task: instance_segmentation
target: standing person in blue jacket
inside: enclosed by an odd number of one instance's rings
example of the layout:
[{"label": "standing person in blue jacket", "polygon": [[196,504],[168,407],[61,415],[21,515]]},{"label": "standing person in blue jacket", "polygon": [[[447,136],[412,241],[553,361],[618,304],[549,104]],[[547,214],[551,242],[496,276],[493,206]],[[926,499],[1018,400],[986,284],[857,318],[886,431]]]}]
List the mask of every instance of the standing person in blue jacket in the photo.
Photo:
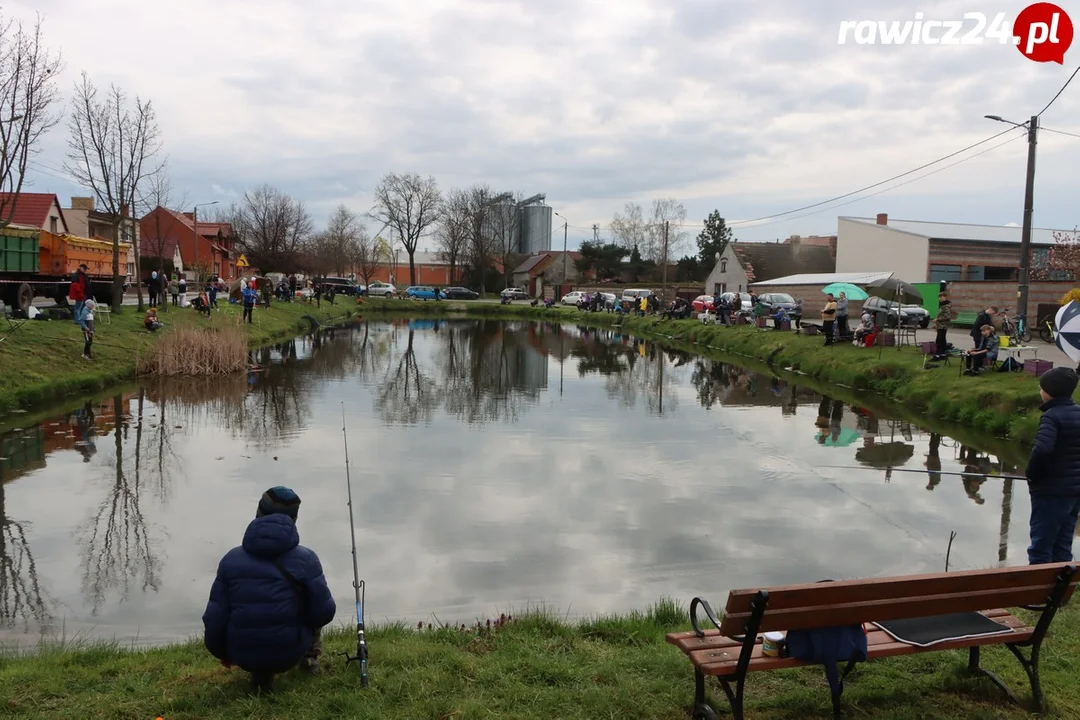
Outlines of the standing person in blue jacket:
[{"label": "standing person in blue jacket", "polygon": [[1080,512],[1080,407],[1071,399],[1078,383],[1077,372],[1070,368],[1055,367],[1040,377],[1040,392],[1044,403],[1040,408],[1043,412],[1026,472],[1031,499],[1029,564],[1071,562],[1073,537]]},{"label": "standing person in blue jacket", "polygon": [[256,518],[248,525],[241,546],[232,549],[220,561],[203,617],[206,648],[227,667],[235,665],[250,673],[253,689],[258,692],[270,692],[274,674],[285,672],[302,662],[312,674],[318,675],[321,650],[321,628],[332,622],[337,609],[315,551],[300,545],[296,522],[300,501],[294,490],[278,485],[265,492],[259,501]]},{"label": "standing person in blue jacket", "polygon": [[243,320],[245,320],[250,324],[252,321],[253,310],[257,301],[258,294],[254,287],[254,279],[249,283],[245,283],[242,291],[243,313]]}]

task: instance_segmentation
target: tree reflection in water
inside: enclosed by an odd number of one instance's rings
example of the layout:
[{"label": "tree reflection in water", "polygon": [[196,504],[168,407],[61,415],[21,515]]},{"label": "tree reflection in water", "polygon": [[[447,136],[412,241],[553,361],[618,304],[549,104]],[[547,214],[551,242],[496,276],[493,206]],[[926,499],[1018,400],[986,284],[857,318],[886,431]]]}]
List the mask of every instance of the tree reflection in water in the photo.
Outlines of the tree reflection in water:
[{"label": "tree reflection in water", "polygon": [[0,621],[3,627],[13,627],[20,618],[26,628],[33,621],[43,628],[49,624],[52,618],[47,608],[47,604],[39,583],[35,561],[26,537],[25,524],[8,516],[7,512],[4,483],[0,481]]},{"label": "tree reflection in water", "polygon": [[141,445],[143,428],[142,405],[143,393],[140,393],[140,415],[137,419],[135,450],[135,471],[130,479],[125,469],[124,446],[130,427],[125,411],[123,395],[113,397],[113,410],[116,420],[114,432],[115,456],[112,465],[115,474],[106,497],[81,529],[82,589],[95,615],[112,592],[118,593],[121,603],[128,598],[132,585],[137,585],[143,592],[159,590],[161,562],[154,552],[146,520],[141,507]]},{"label": "tree reflection in water", "polygon": [[375,406],[376,411],[386,423],[416,424],[421,421],[430,422],[440,399],[440,389],[436,382],[422,371],[417,360],[414,346],[415,332],[414,328],[408,328],[406,346],[395,361],[390,362],[382,382],[376,393]]}]

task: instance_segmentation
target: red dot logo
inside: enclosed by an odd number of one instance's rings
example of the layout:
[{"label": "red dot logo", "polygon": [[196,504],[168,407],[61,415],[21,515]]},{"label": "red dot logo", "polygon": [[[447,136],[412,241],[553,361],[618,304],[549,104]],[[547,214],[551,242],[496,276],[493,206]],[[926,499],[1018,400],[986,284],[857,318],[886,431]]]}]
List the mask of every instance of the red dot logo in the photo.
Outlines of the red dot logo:
[{"label": "red dot logo", "polygon": [[1017,16],[1013,28],[1014,39],[1021,54],[1033,61],[1042,63],[1051,62],[1063,64],[1064,56],[1073,41],[1074,29],[1069,15],[1061,8],[1053,3],[1040,2],[1028,6]]}]

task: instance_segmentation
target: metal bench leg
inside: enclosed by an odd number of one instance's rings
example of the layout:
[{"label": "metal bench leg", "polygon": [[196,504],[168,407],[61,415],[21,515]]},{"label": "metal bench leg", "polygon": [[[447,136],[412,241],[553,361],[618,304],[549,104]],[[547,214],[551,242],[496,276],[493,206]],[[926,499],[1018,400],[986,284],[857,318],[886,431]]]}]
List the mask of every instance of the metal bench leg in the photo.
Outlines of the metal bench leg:
[{"label": "metal bench leg", "polygon": [[853,671],[857,664],[857,660],[850,660],[841,674],[839,680],[837,691],[831,694],[834,720],[839,720],[842,716],[842,709],[841,705],[843,689],[843,683],[847,676]]},{"label": "metal bench leg", "polygon": [[692,716],[694,720],[718,720],[719,717],[715,710],[708,704],[706,696],[706,678],[700,668],[695,668],[695,696]]},{"label": "metal bench leg", "polygon": [[734,691],[732,687],[731,681],[725,678],[718,678],[730,704],[734,720],[743,720],[743,696],[745,676],[741,676],[736,679]]},{"label": "metal bench leg", "polygon": [[[1015,703],[1022,706],[1022,703],[1012,690],[993,672],[981,667],[980,660],[980,647],[977,646],[969,648],[969,664],[968,668],[971,673],[978,675],[983,675],[989,679],[998,687]],[[1026,662],[1021,658],[1022,663]]]}]

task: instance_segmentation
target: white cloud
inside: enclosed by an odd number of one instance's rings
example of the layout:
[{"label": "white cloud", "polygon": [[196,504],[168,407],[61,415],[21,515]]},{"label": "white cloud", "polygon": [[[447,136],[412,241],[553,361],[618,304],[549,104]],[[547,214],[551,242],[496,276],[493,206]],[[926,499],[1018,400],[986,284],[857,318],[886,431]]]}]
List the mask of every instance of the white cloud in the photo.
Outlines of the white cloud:
[{"label": "white cloud", "polygon": [[[918,9],[936,17],[960,18],[971,3],[937,2],[933,8],[848,0],[827,3],[657,0],[528,3],[523,1],[419,0],[396,2],[197,0],[143,4],[104,0],[91,7],[66,0],[12,3],[4,9],[25,19],[42,10],[50,45],[63,50],[68,65],[61,82],[66,92],[80,71],[155,101],[177,183],[192,196],[235,195],[266,181],[301,197],[322,217],[341,201],[366,211],[374,184],[388,170],[431,173],[446,187],[482,182],[530,193],[540,192],[572,222],[570,245],[590,236],[593,222],[605,227],[625,202],[669,194],[685,201],[692,224],[716,208],[730,220],[754,218],[823,200],[911,169],[1005,128],[982,118],[997,113],[1018,121],[1040,110],[1068,77],[1076,51],[1067,54],[1067,66],[1032,64],[1010,46],[896,47],[835,44],[840,20],[906,20]],[[836,215],[888,212],[892,217],[999,224],[1015,218],[1022,209],[1025,143],[1018,141],[898,190],[813,215],[738,231],[743,240],[836,231]],[[1078,139],[1043,132],[1040,140],[1035,224],[1070,228],[1077,223],[1069,188]],[[66,130],[61,126],[49,137],[34,188],[68,194],[77,190],[61,178]],[[1074,131],[1080,89],[1070,88],[1043,118],[1045,126]],[[986,14],[1018,12],[1016,4],[997,1],[978,6]]]}]

